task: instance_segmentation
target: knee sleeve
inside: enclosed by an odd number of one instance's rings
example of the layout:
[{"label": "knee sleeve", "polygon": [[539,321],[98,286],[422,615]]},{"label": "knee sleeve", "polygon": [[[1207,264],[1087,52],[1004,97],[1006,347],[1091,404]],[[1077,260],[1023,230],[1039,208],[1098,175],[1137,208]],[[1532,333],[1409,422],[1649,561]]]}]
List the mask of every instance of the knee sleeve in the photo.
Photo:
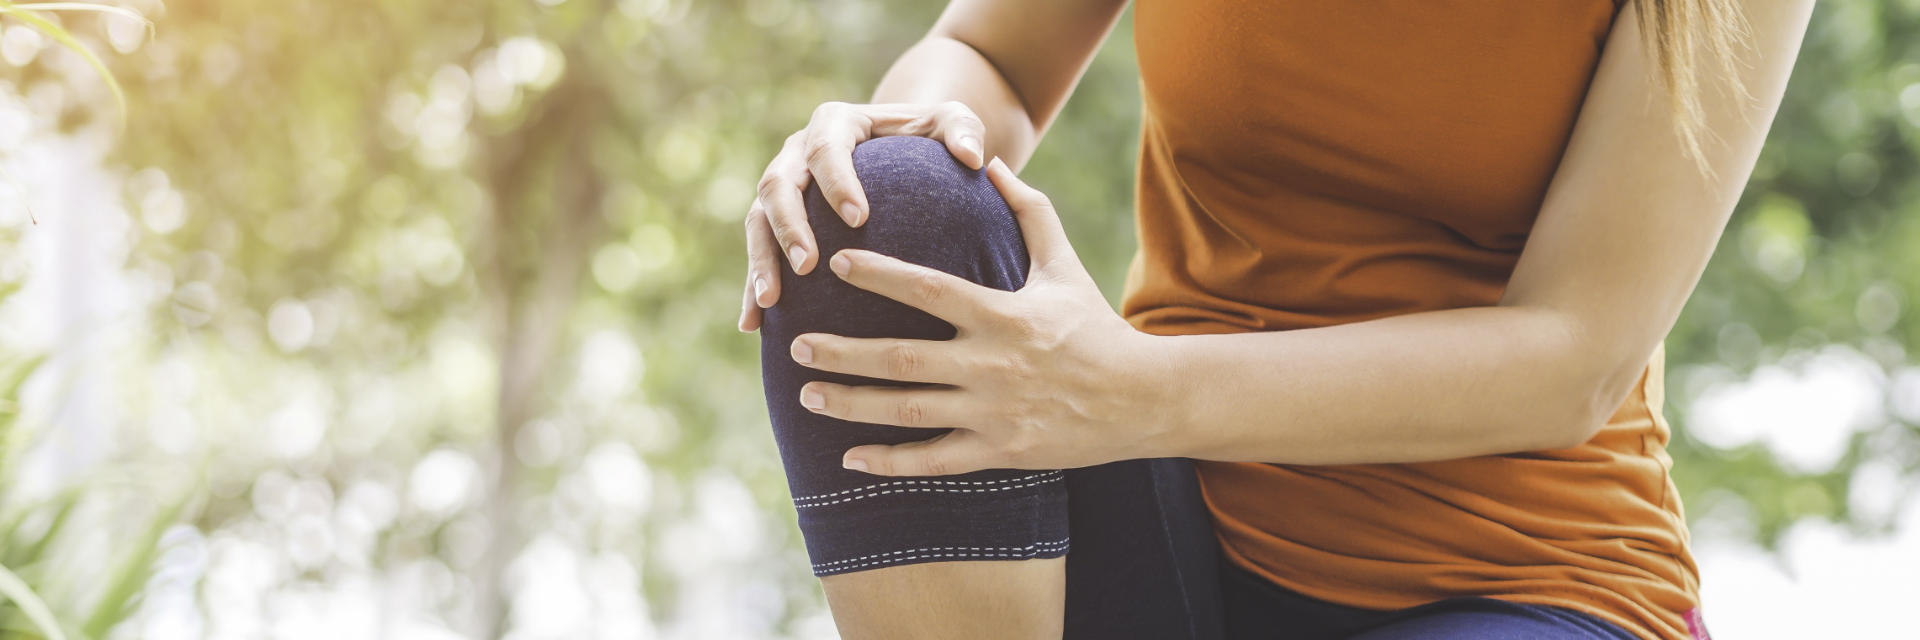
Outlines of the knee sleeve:
[{"label": "knee sleeve", "polygon": [[1066,488],[1059,471],[999,470],[932,478],[886,478],[842,469],[844,451],[862,444],[894,444],[935,437],[938,431],[853,423],[812,413],[798,403],[799,388],[811,379],[853,385],[907,385],[804,368],[790,360],[790,344],[798,334],[818,332],[853,337],[884,337],[943,340],[954,337],[955,327],[926,313],[843,282],[826,267],[826,260],[841,249],[862,248],[944,271],[999,290],[1015,290],[1025,282],[1029,259],[1014,215],[984,173],[964,167],[937,141],[916,137],[882,137],[859,144],[853,153],[854,165],[869,202],[869,219],[861,228],[849,228],[827,204],[816,186],[804,194],[808,216],[819,247],[818,267],[804,277],[783,269],[780,301],[766,312],[761,330],[763,376],[770,417],[815,575],[824,575],[921,562],[1022,559],[1063,555],[1067,548]]}]

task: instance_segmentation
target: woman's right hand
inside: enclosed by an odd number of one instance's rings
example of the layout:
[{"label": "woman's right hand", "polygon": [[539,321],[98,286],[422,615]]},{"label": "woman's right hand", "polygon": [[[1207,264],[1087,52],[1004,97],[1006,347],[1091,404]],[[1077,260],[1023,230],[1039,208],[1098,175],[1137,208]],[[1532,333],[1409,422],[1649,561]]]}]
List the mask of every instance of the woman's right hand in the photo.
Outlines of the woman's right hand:
[{"label": "woman's right hand", "polygon": [[815,109],[808,126],[788,137],[758,183],[758,194],[745,218],[748,268],[739,327],[742,332],[758,330],[764,309],[777,303],[780,293],[779,267],[783,259],[799,276],[809,273],[821,260],[808,222],[803,193],[811,181],[817,181],[824,197],[847,224],[858,228],[868,219],[868,203],[853,166],[852,152],[856,144],[875,137],[899,135],[925,137],[943,141],[955,157],[972,169],[981,169],[985,163],[983,122],[963,103],[952,101],[935,104],[855,104],[828,102]]}]

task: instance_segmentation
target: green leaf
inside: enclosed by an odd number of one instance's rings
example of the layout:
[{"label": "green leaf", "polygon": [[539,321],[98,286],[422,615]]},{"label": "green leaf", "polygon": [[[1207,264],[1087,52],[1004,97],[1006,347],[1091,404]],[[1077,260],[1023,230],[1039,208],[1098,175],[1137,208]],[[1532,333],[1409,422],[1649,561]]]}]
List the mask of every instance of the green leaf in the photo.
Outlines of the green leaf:
[{"label": "green leaf", "polygon": [[8,524],[7,528],[0,532],[0,553],[5,561],[19,565],[35,561],[44,555],[48,546],[56,540],[73,513],[79,501],[79,493],[76,488],[62,493],[58,498],[59,503],[46,529],[34,538],[17,549],[11,547],[13,538],[28,513],[23,513]]},{"label": "green leaf", "polygon": [[108,585],[81,626],[81,630],[86,637],[101,637],[127,617],[149,578],[151,567],[160,550],[159,540],[167,528],[175,523],[188,500],[181,497],[155,515],[142,536],[125,546],[131,550],[123,559],[106,584]]},{"label": "green leaf", "polygon": [[51,611],[46,604],[34,590],[4,565],[0,565],[0,595],[13,602],[34,624],[43,635],[51,640],[65,640],[65,635]]},{"label": "green leaf", "polygon": [[82,57],[96,72],[107,85],[115,99],[118,111],[120,125],[124,127],[127,107],[124,92],[110,71],[98,57],[63,28],[31,10],[33,8],[68,10],[87,10],[114,13],[120,8],[80,3],[39,3],[23,5],[0,1],[0,15],[11,15],[45,34]]},{"label": "green leaf", "polygon": [[45,2],[41,3],[28,3],[24,4],[6,3],[16,10],[35,11],[86,11],[108,13],[125,17],[145,23],[151,28],[151,23],[142,15],[137,12],[118,6],[76,2]]},{"label": "green leaf", "polygon": [[[37,355],[0,370],[0,478],[12,478],[10,471],[14,460],[24,448],[25,432],[15,429],[18,390],[45,359],[45,355]],[[0,299],[12,292],[5,287],[0,285]],[[4,485],[0,485],[0,496],[4,496]]]}]

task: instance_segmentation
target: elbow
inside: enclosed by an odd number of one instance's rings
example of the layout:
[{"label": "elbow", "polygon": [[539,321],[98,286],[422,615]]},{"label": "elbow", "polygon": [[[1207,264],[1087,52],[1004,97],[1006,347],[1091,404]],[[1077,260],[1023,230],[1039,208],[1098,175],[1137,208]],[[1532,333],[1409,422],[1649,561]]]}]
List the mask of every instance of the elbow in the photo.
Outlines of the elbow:
[{"label": "elbow", "polygon": [[1528,403],[1535,410],[1518,412],[1532,425],[1528,430],[1531,450],[1571,449],[1591,441],[1607,424],[1645,370],[1651,348],[1643,350],[1627,344],[1633,340],[1591,331],[1569,316],[1554,314],[1554,331],[1547,332],[1555,338],[1542,342],[1535,370],[1553,375],[1528,375],[1532,393]]},{"label": "elbow", "polygon": [[1631,362],[1623,362],[1604,367],[1569,367],[1564,370],[1573,372],[1544,404],[1548,405],[1541,423],[1542,450],[1572,448],[1588,443],[1606,426],[1644,370],[1646,363],[1643,359]]}]

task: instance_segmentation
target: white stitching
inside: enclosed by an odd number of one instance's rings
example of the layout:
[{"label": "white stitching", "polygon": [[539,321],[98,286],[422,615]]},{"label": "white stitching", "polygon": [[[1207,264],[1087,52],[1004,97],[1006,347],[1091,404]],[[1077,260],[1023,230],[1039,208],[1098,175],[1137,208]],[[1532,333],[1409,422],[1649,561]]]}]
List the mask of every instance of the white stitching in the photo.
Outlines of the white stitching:
[{"label": "white stitching", "polygon": [[1014,478],[984,481],[905,480],[888,482],[860,487],[824,494],[810,496],[796,497],[792,500],[797,504],[801,502],[831,498],[842,495],[893,486],[904,485],[955,485],[966,486],[977,485],[981,486],[1021,482],[1049,476],[1058,476],[1060,471],[1055,470]]},{"label": "white stitching", "polygon": [[894,559],[878,560],[851,566],[832,568],[821,570],[829,574],[852,571],[874,565],[893,563],[902,563],[919,559],[942,558],[1019,559],[1031,558],[1041,552],[1050,550],[1037,550],[1031,553],[1016,554],[1004,553],[950,553],[917,555]]},{"label": "white stitching", "polygon": [[[938,557],[1030,557],[1036,554],[1058,550],[1067,546],[1070,538],[1056,541],[1039,543],[1017,547],[932,547],[909,549],[874,554],[835,561],[812,564],[814,571],[826,570],[831,571],[849,570],[875,564]],[[832,567],[836,565],[871,559],[880,558],[846,567]],[[883,558],[901,554],[918,554],[900,558]],[[928,554],[923,552],[949,552]]]},{"label": "white stitching", "polygon": [[1054,470],[1015,478],[995,480],[979,481],[908,480],[894,481],[859,487],[824,494],[794,498],[794,502],[823,499],[851,493],[898,485],[989,485],[1019,482],[1047,476],[1058,476],[1061,471]]},{"label": "white stitching", "polygon": [[893,555],[931,551],[965,551],[988,552],[994,551],[1003,552],[1041,550],[1045,548],[1067,545],[1071,538],[1048,542],[1042,542],[1016,547],[969,547],[957,546],[916,548],[886,552],[840,560],[813,564],[815,568]]},{"label": "white stitching", "polygon": [[1056,476],[1024,484],[1001,487],[970,489],[931,488],[910,488],[892,489],[842,498],[826,502],[811,504],[796,504],[796,509],[800,509],[829,506],[836,504],[877,496],[895,493],[930,492],[959,493],[994,492],[1026,488],[1058,481],[1062,478]]}]

